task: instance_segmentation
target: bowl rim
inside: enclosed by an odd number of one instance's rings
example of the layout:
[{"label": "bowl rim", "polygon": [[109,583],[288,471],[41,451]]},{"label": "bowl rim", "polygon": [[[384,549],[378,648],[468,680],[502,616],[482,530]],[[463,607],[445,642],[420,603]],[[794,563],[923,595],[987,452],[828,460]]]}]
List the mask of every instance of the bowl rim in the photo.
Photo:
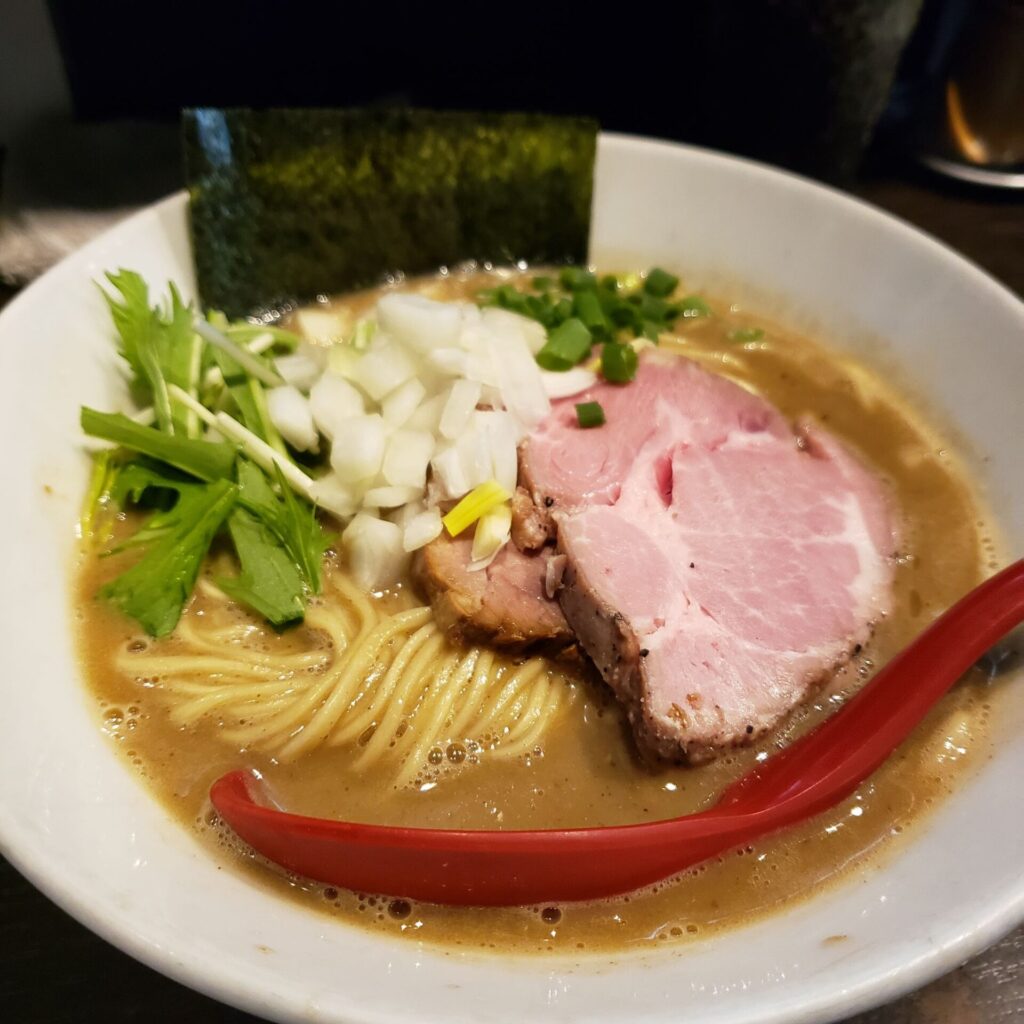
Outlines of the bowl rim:
[{"label": "bowl rim", "polygon": [[[898,227],[906,241],[937,256],[955,268],[971,270],[974,281],[1008,304],[1008,308],[1018,315],[1024,315],[1024,299],[974,260],[960,252],[934,234],[899,215],[887,211],[869,201],[835,186],[788,169],[747,157],[692,144],[624,132],[600,131],[600,141],[644,152],[686,152],[689,158],[713,164],[720,163],[744,167],[754,173],[763,175],[794,190],[811,190],[857,213],[873,223],[889,228]],[[167,199],[187,196],[187,190],[182,190]]]},{"label": "bowl rim", "polygon": [[[227,967],[213,969],[201,955],[186,948],[171,948],[156,941],[151,929],[139,927],[130,917],[63,882],[56,859],[18,830],[14,823],[0,819],[0,852],[41,892],[91,931],[132,957],[176,981],[223,1002],[257,1015],[270,1013],[280,1020],[305,1019],[300,1008],[267,990],[255,990]],[[1024,875],[1015,889],[976,905],[971,917],[937,935],[928,952],[887,972],[882,969],[844,989],[753,1011],[748,1020],[763,1024],[803,1021],[828,1021],[891,1001],[947,972],[984,949],[1024,921]],[[662,150],[713,166],[740,165],[757,175],[796,192],[810,190],[889,231],[898,229],[905,243],[945,262],[1002,305],[1024,326],[1024,301],[979,266],[927,232],[859,198],[803,176],[753,160],[681,143],[628,134],[601,132],[601,145],[628,149],[639,155]],[[112,235],[186,206],[189,194],[183,189],[134,212],[65,258],[18,293],[0,314],[0,332],[14,313],[34,303],[66,274],[77,273],[79,266],[102,252]],[[357,1021],[393,1022],[392,1014],[361,1006]]]}]

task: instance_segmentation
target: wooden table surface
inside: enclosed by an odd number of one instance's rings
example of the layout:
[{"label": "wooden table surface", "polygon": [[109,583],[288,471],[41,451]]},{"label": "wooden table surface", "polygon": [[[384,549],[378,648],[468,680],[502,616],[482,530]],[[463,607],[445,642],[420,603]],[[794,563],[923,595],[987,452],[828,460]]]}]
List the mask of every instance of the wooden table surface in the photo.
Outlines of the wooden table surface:
[{"label": "wooden table surface", "polygon": [[[159,975],[111,947],[65,915],[0,858],[0,1021],[16,1024],[69,1024],[95,1020],[110,1024],[243,1024],[257,1019],[217,1003]],[[1024,294],[1024,196],[1002,195],[974,191],[909,171],[900,173],[869,174],[856,190],[862,197],[915,224],[962,252],[1020,294]],[[1024,1020],[1024,927],[967,964],[908,997],[855,1018],[855,1024],[1002,1024]],[[0,305],[12,293],[0,291]]]}]

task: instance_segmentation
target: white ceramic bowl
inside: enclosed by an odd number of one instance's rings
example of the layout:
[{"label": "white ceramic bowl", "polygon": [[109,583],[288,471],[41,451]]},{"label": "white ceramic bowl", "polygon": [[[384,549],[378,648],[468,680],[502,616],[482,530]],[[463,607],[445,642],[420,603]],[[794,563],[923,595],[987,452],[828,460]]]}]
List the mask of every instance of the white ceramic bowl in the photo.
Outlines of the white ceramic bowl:
[{"label": "white ceramic bowl", "polygon": [[[172,279],[192,290],[185,196],[178,195],[136,215],[62,263],[18,297],[0,317],[0,430],[5,452],[0,524],[7,554],[0,580],[0,849],[44,892],[100,935],[164,973],[228,1002],[274,1019],[361,1022],[620,1021],[799,1022],[832,1020],[899,995],[956,965],[1024,919],[1024,819],[1012,802],[1024,776],[1024,702],[1003,702],[1001,751],[883,869],[856,875],[826,895],[703,944],[607,960],[496,959],[440,953],[353,929],[272,896],[215,864],[130,773],[101,735],[78,675],[67,625],[67,571],[85,470],[75,439],[79,404],[111,407],[120,386],[112,373],[107,318],[92,280],[111,267],[135,267],[154,283]],[[683,270],[692,282],[728,281],[792,323],[854,348],[878,339],[921,395],[956,425],[991,485],[991,498],[1013,549],[1024,549],[1024,400],[1024,306],[982,272],[926,236],[850,198],[763,166],[679,146],[606,135],[599,149],[592,258],[603,265],[663,265]],[[837,932],[850,936],[842,945],[822,943]]]}]

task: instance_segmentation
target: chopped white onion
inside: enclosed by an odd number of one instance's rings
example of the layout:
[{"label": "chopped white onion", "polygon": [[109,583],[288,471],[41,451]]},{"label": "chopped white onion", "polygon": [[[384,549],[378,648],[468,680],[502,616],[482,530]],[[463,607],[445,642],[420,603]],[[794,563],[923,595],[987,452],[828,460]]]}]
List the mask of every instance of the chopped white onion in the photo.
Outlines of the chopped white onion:
[{"label": "chopped white onion", "polygon": [[550,402],[545,391],[540,369],[533,356],[522,342],[504,344],[499,340],[497,349],[492,349],[493,364],[502,369],[498,384],[505,408],[511,413],[527,428],[533,428],[550,413]]},{"label": "chopped white onion", "polygon": [[483,334],[483,322],[480,309],[475,306],[467,304],[463,307],[461,328],[459,333],[458,342],[459,346],[467,351],[474,351],[479,348]]},{"label": "chopped white onion", "polygon": [[393,427],[399,427],[403,425],[421,404],[426,396],[426,389],[421,381],[416,378],[412,378],[387,394],[381,404],[382,415],[386,422]]},{"label": "chopped white onion", "polygon": [[493,478],[510,493],[515,491],[518,472],[518,443],[521,431],[517,423],[510,413],[499,411],[477,411],[473,415],[478,428],[485,436],[490,453]]},{"label": "chopped white onion", "polygon": [[351,384],[330,370],[325,372],[311,389],[309,397],[312,415],[318,429],[330,440],[334,437],[336,426],[341,421],[363,414],[365,408],[362,394]]},{"label": "chopped white onion", "polygon": [[331,467],[342,482],[353,483],[374,476],[380,470],[384,455],[387,435],[383,419],[378,413],[339,420],[336,425],[331,452]]},{"label": "chopped white onion", "polygon": [[462,319],[462,310],[459,304],[433,301],[421,295],[392,293],[381,298],[377,305],[377,316],[382,329],[414,352],[425,354],[435,349],[455,346],[457,342]]},{"label": "chopped white onion", "polygon": [[497,323],[504,333],[484,329],[479,350],[471,355],[468,376],[497,388],[501,396],[501,405],[513,413],[525,427],[533,427],[550,412],[550,403],[544,390],[540,369],[528,348],[518,327],[510,328],[506,321],[499,319]]},{"label": "chopped white onion", "polygon": [[404,506],[408,503],[416,500],[422,493],[422,487],[398,486],[391,485],[375,487],[368,489],[363,496],[363,506],[370,508],[394,509]]},{"label": "chopped white onion", "polygon": [[500,390],[496,387],[488,385],[483,385],[481,393],[480,405],[499,410],[504,409],[504,404]]},{"label": "chopped white onion", "polygon": [[314,357],[312,353],[312,346],[307,346],[311,351],[300,351],[287,355],[279,356],[275,361],[275,368],[285,382],[296,387],[300,390],[306,392],[316,383],[323,371],[323,363]]},{"label": "chopped white onion", "polygon": [[391,513],[390,514],[390,520],[400,527],[403,531],[412,518],[426,510],[426,506],[421,497],[406,503]]},{"label": "chopped white onion", "polygon": [[481,385],[478,381],[456,380],[452,385],[440,419],[439,427],[441,435],[450,440],[454,440],[462,433],[469,421],[470,417],[480,400],[481,392]]},{"label": "chopped white onion", "polygon": [[481,414],[476,412],[469,426],[455,443],[455,447],[458,452],[467,484],[467,491],[491,479],[493,472],[493,462],[489,442],[482,424],[474,419]]},{"label": "chopped white onion", "polygon": [[499,395],[504,377],[504,368],[500,359],[496,360],[493,353],[495,348],[500,344],[494,337],[488,334],[484,334],[481,346],[477,350],[467,354],[466,370],[465,375],[468,379],[478,381],[487,388],[497,389]]},{"label": "chopped white onion", "polygon": [[267,408],[271,421],[286,441],[295,449],[301,451],[317,451],[319,438],[308,401],[294,385],[285,385],[280,387],[272,388],[266,392]]},{"label": "chopped white onion", "polygon": [[327,364],[329,371],[348,380],[352,379],[356,368],[363,354],[348,343],[331,346],[328,350]]},{"label": "chopped white onion", "polygon": [[[384,296],[355,327],[356,339],[332,346],[326,360],[328,369],[313,382],[316,354],[300,352],[277,361],[289,387],[275,401],[283,435],[294,445],[310,441],[307,420],[299,430],[295,388],[311,387],[307,408],[315,427],[331,441],[331,473],[313,484],[320,505],[341,517],[355,516],[344,537],[356,575],[370,586],[384,586],[399,558],[433,541],[443,528],[436,502],[462,498],[475,487],[493,479],[511,493],[517,484],[517,443],[550,411],[549,386],[533,357],[546,340],[540,324],[504,310],[434,300],[422,295],[393,292]],[[493,513],[476,528],[473,569],[489,564],[509,536],[508,510]],[[333,337],[353,335],[351,315],[333,323],[315,318],[308,325],[312,337],[329,330]],[[561,387],[579,373],[558,375]],[[374,553],[372,544],[380,542],[383,551]],[[313,314],[332,315],[326,310],[313,310]]]},{"label": "chopped white onion", "polygon": [[342,546],[347,558],[349,570],[357,583],[368,590],[375,591],[391,586],[399,581],[408,563],[408,556],[403,547],[403,531],[393,523],[360,512],[354,517],[342,534]]},{"label": "chopped white onion", "polygon": [[329,473],[314,482],[311,488],[315,504],[339,518],[344,519],[356,513],[359,507],[362,493],[360,488],[343,482],[333,473]]},{"label": "chopped white onion", "polygon": [[469,354],[459,348],[436,348],[427,355],[427,364],[430,368],[443,375],[450,377],[467,377],[470,364]]},{"label": "chopped white onion", "polygon": [[490,332],[507,341],[515,339],[524,343],[532,355],[536,355],[547,341],[547,335],[545,329],[539,322],[510,311],[495,307],[487,307],[481,311],[483,324]]},{"label": "chopped white onion", "polygon": [[445,391],[426,400],[412,413],[404,425],[406,428],[435,434],[438,430],[440,419],[449,393]]},{"label": "chopped white onion", "polygon": [[440,535],[442,528],[442,522],[440,512],[436,509],[430,509],[419,513],[409,518],[404,527],[403,534],[403,547],[406,552],[412,552],[426,545]]},{"label": "chopped white onion", "polygon": [[417,367],[410,357],[399,345],[386,341],[379,345],[376,338],[369,351],[365,352],[355,366],[352,375],[352,380],[372,399],[378,402],[386,395],[416,375]]},{"label": "chopped white onion", "polygon": [[385,479],[389,484],[417,488],[422,492],[426,482],[426,471],[435,447],[433,436],[429,433],[409,430],[399,429],[392,434],[388,441],[386,452],[383,459],[382,472]]},{"label": "chopped white onion", "polygon": [[435,482],[439,485],[442,497],[447,499],[460,497],[471,489],[459,449],[453,445],[433,457],[431,464]]},{"label": "chopped white onion", "polygon": [[597,381],[597,374],[584,367],[576,367],[563,372],[549,371],[540,371],[541,380],[545,391],[549,399],[557,399],[578,394],[593,386]]}]

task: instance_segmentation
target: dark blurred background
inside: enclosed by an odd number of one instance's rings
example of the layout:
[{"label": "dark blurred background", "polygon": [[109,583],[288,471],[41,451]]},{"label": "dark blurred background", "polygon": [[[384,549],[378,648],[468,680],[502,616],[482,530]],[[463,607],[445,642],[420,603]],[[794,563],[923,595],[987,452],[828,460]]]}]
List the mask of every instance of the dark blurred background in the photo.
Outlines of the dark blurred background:
[{"label": "dark blurred background", "polygon": [[[177,114],[186,105],[346,105],[392,102],[463,109],[529,109],[595,115],[606,128],[708,145],[772,162],[839,185],[926,229],[975,260],[1019,293],[1024,292],[1024,0],[677,0],[672,4],[459,4],[209,0],[49,0],[0,0],[0,303],[57,259],[134,208],[182,186]],[[25,1024],[103,1020],[110,1024],[251,1021],[134,963],[72,921],[0,860],[0,1019]],[[1023,929],[966,967],[898,1003],[863,1016],[858,1024],[958,1024],[1024,1019],[1024,933]]]},{"label": "dark blurred background", "polygon": [[972,23],[1011,21],[1015,0],[693,0],[643,7],[555,5],[537,9],[393,2],[383,9],[375,5],[294,0],[258,3],[179,0],[170,9],[129,0],[51,0],[49,7],[76,117],[90,120],[172,118],[185,105],[341,105],[392,102],[472,109],[535,109],[595,115],[611,129],[682,139],[753,155],[827,177],[851,175],[889,98],[898,69],[898,112],[907,116],[947,69],[959,39],[975,34]]},{"label": "dark blurred background", "polygon": [[22,282],[131,207],[181,186],[181,166],[175,125],[181,107],[190,105],[329,106],[400,103],[442,108],[539,110],[593,115],[608,129],[686,141],[755,157],[856,190],[879,173],[913,178],[920,166],[978,183],[1024,184],[1024,0],[678,0],[674,4],[440,5],[393,0],[387,6],[306,0],[180,0],[169,6],[132,0],[0,0],[0,279]]},{"label": "dark blurred background", "polygon": [[303,0],[251,3],[178,0],[169,19],[162,10],[154,18],[138,0],[84,4],[75,0],[51,0],[50,7],[77,117],[88,119],[173,117],[185,105],[342,105],[390,102],[465,109],[535,109],[592,115],[616,130],[681,139],[753,155],[827,177],[851,176],[886,104],[899,67],[899,104],[907,109],[927,79],[940,77],[961,31],[1015,4],[967,0],[696,0],[661,5],[501,7],[392,2],[385,7],[351,3],[319,4]]},{"label": "dark blurred background", "polygon": [[51,7],[77,114],[87,119],[173,117],[183,105],[341,105],[394,102],[441,108],[542,110],[593,115],[611,129],[689,140],[749,153],[826,174],[847,172],[885,102],[898,58],[917,21],[921,0],[712,0],[636,6],[561,4],[530,6],[405,3],[374,4],[290,2],[218,3],[181,0],[174,5],[174,24],[192,26],[182,37],[161,39],[157,24],[140,34],[139,4],[130,0],[97,4],[52,0]]}]

